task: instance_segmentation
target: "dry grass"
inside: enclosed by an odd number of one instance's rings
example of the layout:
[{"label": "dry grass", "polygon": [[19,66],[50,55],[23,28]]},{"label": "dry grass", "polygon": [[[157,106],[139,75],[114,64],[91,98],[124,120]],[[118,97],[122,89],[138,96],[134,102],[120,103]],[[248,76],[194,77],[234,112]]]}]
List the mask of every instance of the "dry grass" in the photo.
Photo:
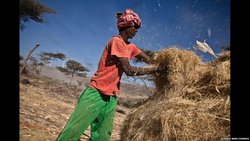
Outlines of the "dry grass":
[{"label": "dry grass", "polygon": [[145,105],[141,106],[135,111],[128,115],[123,125],[121,139],[125,141],[153,141],[186,140],[217,140],[221,137],[230,136],[230,57],[230,53],[227,52],[222,54],[219,58],[214,61],[207,63],[202,62],[200,58],[192,52],[177,48],[169,48],[159,52],[156,65],[167,65],[167,69],[155,76],[155,82],[157,90],[154,96]]},{"label": "dry grass", "polygon": [[[23,83],[21,80],[19,85],[20,91],[19,90],[20,106],[19,112],[20,121],[19,123],[20,127],[20,141],[55,141],[60,132],[62,131],[72,112],[75,106],[79,96],[84,88],[83,86],[70,85],[61,80],[49,78],[44,76],[40,77],[33,75],[26,76],[22,76],[22,80],[25,79],[27,83]],[[120,140],[120,130],[122,123],[127,115],[132,109],[125,107],[120,103],[117,108],[117,112],[115,114],[113,131],[111,137],[110,141],[116,141]],[[128,94],[131,92],[126,89],[134,89],[135,86],[123,84],[123,91],[120,95],[118,101],[131,101],[135,103],[128,103],[128,107],[131,107],[131,104],[135,104],[146,98],[146,95],[143,96],[138,94],[135,90],[133,94]],[[79,141],[89,141],[90,135],[90,129],[89,127],[81,137]],[[142,88],[138,88],[137,92],[143,89]],[[50,74],[50,71],[46,72]]]},{"label": "dry grass", "polygon": [[230,117],[229,113],[230,109],[229,98],[213,99],[207,99],[203,101],[196,102],[192,100],[182,99],[184,98],[172,98],[167,101],[151,101],[137,109],[137,110],[131,113],[126,119],[124,123],[121,139],[125,141],[127,140],[140,141],[155,141],[162,140],[160,141],[177,140],[216,140],[216,138],[222,137],[230,134]]},{"label": "dry grass", "polygon": [[[199,79],[206,70],[207,64],[203,63],[197,55],[196,55],[191,51],[184,50],[177,48],[167,48],[169,49],[162,50],[159,54],[156,61],[158,66],[165,65],[167,66],[167,69],[164,71],[155,75],[155,82],[158,93],[169,89],[173,89],[173,87],[178,87],[178,89],[181,87],[185,86],[186,87],[193,86]],[[177,94],[179,93],[174,93]],[[180,95],[175,95],[178,96]]]}]

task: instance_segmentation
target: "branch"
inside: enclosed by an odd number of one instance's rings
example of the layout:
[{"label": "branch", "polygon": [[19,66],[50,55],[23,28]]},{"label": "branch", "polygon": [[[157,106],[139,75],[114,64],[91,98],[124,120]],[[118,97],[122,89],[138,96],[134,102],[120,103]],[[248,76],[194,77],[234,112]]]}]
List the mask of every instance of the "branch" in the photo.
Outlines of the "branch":
[{"label": "branch", "polygon": [[23,67],[22,68],[20,73],[23,74],[25,73],[25,71],[28,59],[29,59],[33,51],[40,46],[39,42],[37,45],[36,43],[36,46],[32,49],[30,51],[26,58],[25,58]]}]

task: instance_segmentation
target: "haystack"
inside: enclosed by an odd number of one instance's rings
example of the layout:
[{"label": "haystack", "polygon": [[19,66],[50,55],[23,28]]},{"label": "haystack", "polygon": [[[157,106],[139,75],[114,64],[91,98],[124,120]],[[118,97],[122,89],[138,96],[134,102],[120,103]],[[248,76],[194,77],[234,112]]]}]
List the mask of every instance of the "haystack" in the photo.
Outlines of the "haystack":
[{"label": "haystack", "polygon": [[165,65],[167,66],[166,70],[154,76],[155,79],[156,91],[155,95],[145,104],[141,106],[131,113],[125,120],[121,133],[121,141],[158,141],[181,140],[217,140],[222,137],[226,137],[230,135],[230,57],[229,53],[222,55],[214,61],[206,63],[204,63],[194,52],[178,48],[168,48],[159,52],[156,59],[157,65]]}]

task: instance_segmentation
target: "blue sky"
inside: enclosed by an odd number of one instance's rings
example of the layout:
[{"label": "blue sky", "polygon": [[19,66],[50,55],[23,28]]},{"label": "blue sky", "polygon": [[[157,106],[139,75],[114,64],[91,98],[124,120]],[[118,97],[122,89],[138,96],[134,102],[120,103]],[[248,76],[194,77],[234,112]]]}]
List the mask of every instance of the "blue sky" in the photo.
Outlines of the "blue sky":
[{"label": "blue sky", "polygon": [[[196,40],[202,41],[206,38],[208,43],[216,54],[221,52],[220,46],[230,44],[230,0],[71,0],[39,0],[39,2],[50,8],[55,10],[58,14],[43,14],[44,24],[38,23],[32,21],[25,24],[26,27],[20,33],[20,53],[24,58],[30,49],[34,47],[36,43],[40,43],[41,46],[32,53],[35,58],[41,52],[60,52],[65,54],[67,58],[66,61],[70,59],[76,60],[91,70],[88,74],[90,76],[95,72],[101,55],[106,44],[113,35],[117,35],[118,32],[116,24],[117,20],[115,16],[116,12],[122,12],[127,8],[131,8],[139,15],[142,20],[142,26],[134,38],[130,40],[139,47],[156,51],[162,48],[177,44],[186,49],[193,50],[205,61],[210,61],[215,59],[213,56],[197,51],[192,48]],[[64,63],[61,61],[56,61],[51,64],[56,66],[60,66]]]}]

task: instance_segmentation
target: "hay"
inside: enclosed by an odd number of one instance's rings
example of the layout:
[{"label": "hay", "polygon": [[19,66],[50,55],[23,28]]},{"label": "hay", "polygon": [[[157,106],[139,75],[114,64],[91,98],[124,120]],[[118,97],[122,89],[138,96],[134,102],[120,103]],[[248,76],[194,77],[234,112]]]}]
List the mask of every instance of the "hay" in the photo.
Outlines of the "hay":
[{"label": "hay", "polygon": [[[209,71],[206,72],[195,86],[203,89],[198,90],[200,91],[198,92],[202,93],[217,95],[229,95],[230,93],[230,62],[228,59],[227,61],[214,63],[214,62],[209,64],[208,69]],[[207,85],[204,85],[205,84]]]},{"label": "hay", "polygon": [[[200,58],[195,54],[191,51],[186,50],[178,48],[169,48],[163,50],[159,52],[157,59],[156,58],[157,65],[161,66],[162,65],[167,65],[167,69],[159,73],[154,76],[154,80],[156,87],[156,91],[155,97],[158,97],[168,99],[172,97],[177,97],[181,96],[193,98],[197,98],[204,93],[206,98],[210,94],[211,96],[216,95],[230,95],[230,51],[222,52],[218,59],[209,63],[202,62]],[[167,91],[176,91],[172,95],[168,95]],[[164,93],[164,95],[161,94]]]},{"label": "hay", "polygon": [[201,61],[200,58],[191,51],[184,50],[174,47],[176,48],[170,48],[160,51],[156,60],[158,66],[166,65],[167,67],[168,68],[164,71],[155,75],[155,78],[154,83],[155,81],[157,91],[162,91],[170,89],[173,89],[173,87],[191,86],[195,83],[196,83],[201,74],[206,66],[206,64]]},{"label": "hay", "polygon": [[158,103],[151,101],[146,104],[130,114],[126,119],[123,126],[121,139],[124,141],[130,140],[131,141],[157,141],[180,140],[214,140],[220,137],[224,137],[230,134],[230,114],[229,116],[230,106],[227,98],[217,99],[207,99],[203,101],[195,102],[191,100],[187,100],[179,97],[180,98],[173,98],[166,101],[158,102]]},{"label": "hay", "polygon": [[154,76],[154,80],[156,87],[155,95],[146,104],[141,106],[129,115],[126,117],[121,133],[121,141],[151,141],[188,140],[217,140],[222,137],[230,136],[230,56],[229,52],[222,54],[214,61],[207,63],[202,62],[200,58],[191,51],[177,48],[168,48],[159,52],[156,59],[157,65],[167,65],[167,69]]},{"label": "hay", "polygon": [[216,64],[218,62],[230,61],[230,57],[231,55],[230,50],[225,50],[227,51],[224,51],[219,54],[219,58],[213,61],[212,62]]},{"label": "hay", "polygon": [[195,84],[196,89],[198,89],[199,93],[214,95],[214,96],[221,95],[230,95],[230,55],[230,51],[225,51],[227,52],[222,52],[219,57],[219,58],[209,63],[208,64],[206,73],[204,73],[196,85]]}]

